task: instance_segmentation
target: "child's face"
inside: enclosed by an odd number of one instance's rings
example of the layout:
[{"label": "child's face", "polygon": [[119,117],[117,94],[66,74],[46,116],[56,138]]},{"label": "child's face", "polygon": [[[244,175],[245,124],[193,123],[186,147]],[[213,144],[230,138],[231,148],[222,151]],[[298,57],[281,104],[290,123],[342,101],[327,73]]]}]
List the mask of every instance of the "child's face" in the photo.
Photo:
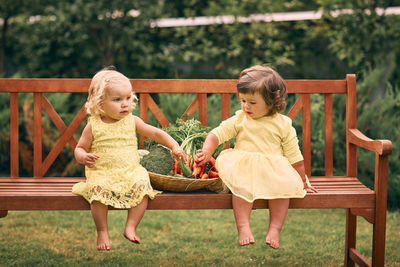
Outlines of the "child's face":
[{"label": "child's face", "polygon": [[260,93],[250,94],[246,94],[240,93],[238,94],[241,104],[242,111],[245,112],[247,116],[251,117],[252,119],[256,119],[260,118],[264,116],[269,113],[269,108],[265,102],[263,98]]},{"label": "child's face", "polygon": [[108,89],[105,95],[105,98],[102,104],[102,109],[104,112],[102,116],[103,121],[106,122],[111,123],[119,120],[131,113],[132,109],[132,93],[130,85],[122,85],[117,87],[112,88],[108,88]]}]

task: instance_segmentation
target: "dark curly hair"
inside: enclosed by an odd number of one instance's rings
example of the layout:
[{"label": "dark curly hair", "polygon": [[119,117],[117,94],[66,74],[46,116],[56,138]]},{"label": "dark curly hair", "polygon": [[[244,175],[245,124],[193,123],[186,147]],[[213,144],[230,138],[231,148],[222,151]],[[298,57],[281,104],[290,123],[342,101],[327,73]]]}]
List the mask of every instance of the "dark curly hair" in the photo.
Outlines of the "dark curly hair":
[{"label": "dark curly hair", "polygon": [[267,65],[256,65],[245,69],[240,73],[240,77],[237,86],[238,93],[249,94],[259,93],[262,96],[265,102],[270,109],[269,113],[265,116],[270,116],[276,113],[280,113],[284,111],[286,107],[286,101],[287,91],[285,83],[283,79],[271,66]]}]

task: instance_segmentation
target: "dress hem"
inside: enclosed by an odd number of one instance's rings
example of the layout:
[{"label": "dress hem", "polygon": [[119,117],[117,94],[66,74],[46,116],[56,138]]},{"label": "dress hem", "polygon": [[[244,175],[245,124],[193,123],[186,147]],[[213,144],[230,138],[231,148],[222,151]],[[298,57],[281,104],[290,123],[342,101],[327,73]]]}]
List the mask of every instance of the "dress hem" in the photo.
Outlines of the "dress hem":
[{"label": "dress hem", "polygon": [[283,196],[279,196],[263,197],[257,197],[252,200],[249,200],[249,199],[234,192],[229,185],[225,183],[225,184],[229,189],[232,194],[236,196],[241,198],[247,202],[252,203],[257,200],[262,199],[260,200],[265,200],[282,199],[300,198],[304,198],[306,195],[306,191],[303,196],[295,195],[297,196],[286,196],[288,195]]},{"label": "dress hem", "polygon": [[118,209],[129,209],[135,207],[140,204],[143,200],[144,196],[148,195],[147,196],[151,199],[154,199],[157,194],[161,194],[163,192],[161,191],[155,190],[151,193],[145,193],[138,198],[132,203],[132,202],[127,205],[116,205],[115,203],[111,203],[111,201],[107,201],[102,198],[93,196],[89,197],[90,196],[85,196],[81,194],[75,193],[74,194],[82,196],[90,205],[93,201],[98,201],[103,204],[109,206],[111,206]]}]

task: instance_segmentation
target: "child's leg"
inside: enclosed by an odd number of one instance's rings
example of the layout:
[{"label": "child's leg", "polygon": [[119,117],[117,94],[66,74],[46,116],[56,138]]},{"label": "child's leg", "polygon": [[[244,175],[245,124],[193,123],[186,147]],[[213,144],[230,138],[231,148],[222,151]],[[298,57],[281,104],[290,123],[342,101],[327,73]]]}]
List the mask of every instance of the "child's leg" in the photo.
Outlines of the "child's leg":
[{"label": "child's leg", "polygon": [[269,246],[275,249],[279,248],[279,234],[281,230],[285,220],[288,211],[289,205],[289,199],[273,199],[269,201],[270,221],[269,228],[265,241]]},{"label": "child's leg", "polygon": [[96,226],[97,232],[97,249],[100,250],[110,250],[110,243],[108,231],[107,217],[108,211],[108,207],[105,205],[97,201],[93,201],[91,204],[91,212]]},{"label": "child's leg", "polygon": [[124,236],[129,240],[132,242],[140,244],[141,242],[140,238],[137,236],[136,232],[136,228],[140,222],[142,218],[147,207],[148,201],[148,195],[144,196],[142,202],[138,205],[129,209],[128,208],[128,213],[127,220],[124,232]]},{"label": "child's leg", "polygon": [[253,244],[255,241],[250,228],[250,215],[252,210],[253,204],[248,202],[241,198],[234,195],[232,195],[232,201],[235,219],[237,227],[238,233],[239,244],[242,246],[246,245]]}]

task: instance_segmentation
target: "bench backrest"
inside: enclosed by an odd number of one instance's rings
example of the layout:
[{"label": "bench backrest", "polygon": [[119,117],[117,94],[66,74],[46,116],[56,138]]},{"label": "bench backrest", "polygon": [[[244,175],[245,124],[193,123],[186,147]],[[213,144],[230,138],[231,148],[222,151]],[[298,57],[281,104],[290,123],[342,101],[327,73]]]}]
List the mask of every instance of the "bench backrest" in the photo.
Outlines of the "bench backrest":
[{"label": "bench backrest", "polygon": [[[0,93],[10,93],[10,177],[19,177],[19,102],[19,93],[33,93],[33,177],[43,177],[64,148],[69,144],[71,148],[75,148],[77,141],[73,135],[87,116],[84,105],[69,125],[65,124],[46,97],[45,93],[87,93],[91,79],[0,79]],[[324,122],[325,148],[324,152],[325,166],[325,176],[333,176],[333,94],[346,94],[346,134],[350,128],[356,128],[356,79],[354,74],[347,74],[345,80],[286,80],[289,94],[296,94],[297,98],[294,104],[287,108],[287,115],[293,119],[301,112],[302,122],[302,151],[305,162],[306,173],[311,177],[311,115],[310,94],[322,94],[324,98],[324,105],[325,113]],[[207,94],[221,94],[221,121],[230,116],[230,95],[236,94],[236,80],[178,79],[131,79],[133,89],[139,96],[140,117],[148,123],[148,112],[151,111],[162,127],[168,126],[169,122],[152,97],[150,93],[188,93],[197,95],[184,113],[192,115],[198,110],[199,119],[203,125],[207,125]],[[43,110],[62,134],[48,154],[43,157],[43,131],[42,126]],[[357,168],[355,147],[346,142],[347,146],[347,176],[356,176]],[[144,139],[140,137],[141,145]]]}]

